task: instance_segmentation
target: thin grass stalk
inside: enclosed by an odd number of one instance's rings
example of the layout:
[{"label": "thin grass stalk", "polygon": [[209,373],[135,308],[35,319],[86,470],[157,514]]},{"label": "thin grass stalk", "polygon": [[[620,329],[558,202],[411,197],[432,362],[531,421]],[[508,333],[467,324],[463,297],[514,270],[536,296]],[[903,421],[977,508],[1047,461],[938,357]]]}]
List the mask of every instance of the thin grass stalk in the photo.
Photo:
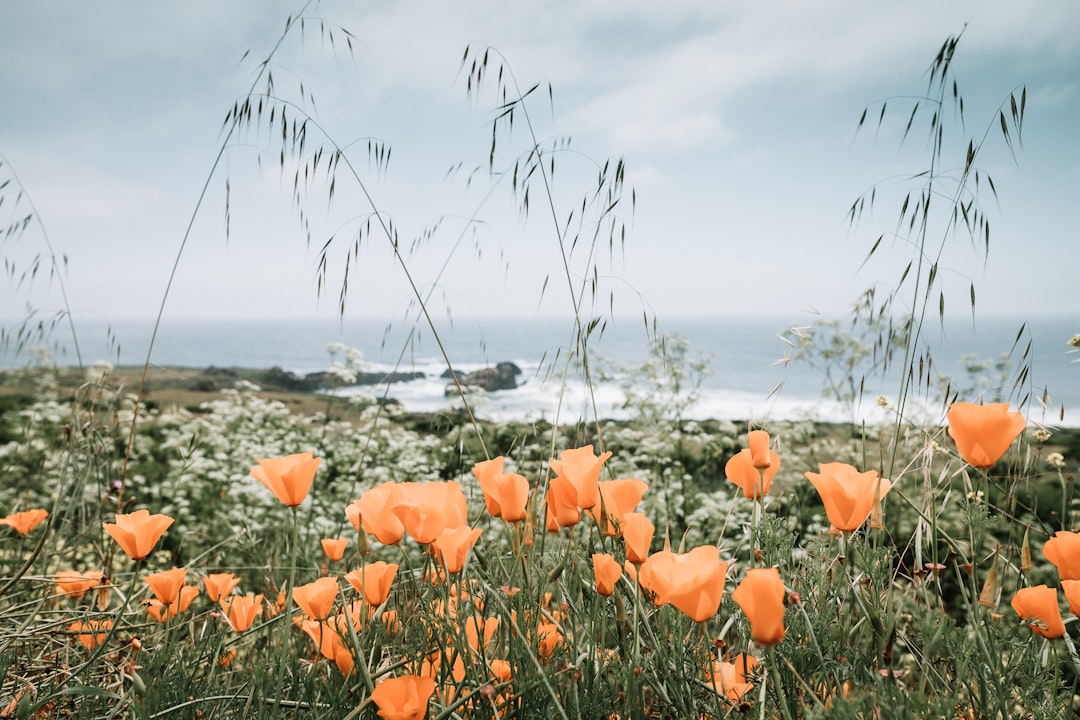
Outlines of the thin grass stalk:
[{"label": "thin grass stalk", "polygon": [[282,621],[281,655],[278,664],[274,688],[277,693],[275,707],[279,707],[283,699],[285,668],[293,663],[293,659],[290,655],[290,642],[292,618],[295,602],[293,595],[296,586],[297,568],[297,557],[299,542],[299,533],[296,516],[297,510],[295,506],[290,506],[288,516],[289,538],[288,584],[285,596],[285,604],[280,614]]},{"label": "thin grass stalk", "polygon": [[[210,184],[241,121],[237,114],[232,120],[223,138],[192,212],[173,262],[163,295],[159,305],[141,374],[132,417],[117,494],[117,513],[122,507],[122,502],[139,413],[146,387],[146,382],[153,350],[168,297],[193,228],[209,189]],[[290,16],[284,29],[254,78],[248,92],[249,96],[253,93],[270,67],[270,62],[284,41],[315,0],[308,0],[295,16]]]}]

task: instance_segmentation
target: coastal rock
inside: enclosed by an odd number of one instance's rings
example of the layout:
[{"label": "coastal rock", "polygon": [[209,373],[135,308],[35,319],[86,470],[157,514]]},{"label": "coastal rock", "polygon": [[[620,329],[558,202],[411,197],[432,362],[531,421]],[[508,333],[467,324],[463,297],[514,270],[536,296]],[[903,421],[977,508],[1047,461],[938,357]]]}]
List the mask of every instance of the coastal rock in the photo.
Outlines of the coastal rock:
[{"label": "coastal rock", "polygon": [[261,386],[296,392],[308,390],[305,379],[292,372],[283,370],[280,366],[273,366],[257,381]]},{"label": "coastal rock", "polygon": [[373,373],[358,373],[356,385],[373,385],[389,383],[406,382],[426,378],[425,372],[417,371],[409,372]]},{"label": "coastal rock", "polygon": [[[500,362],[493,368],[484,368],[473,372],[458,376],[460,384],[467,388],[474,388],[491,391],[517,388],[517,376],[521,374],[521,369],[512,362]],[[446,395],[456,394],[457,390],[456,386],[452,383],[446,387]],[[443,378],[453,378],[449,370],[443,373]]]},{"label": "coastal rock", "polygon": [[[368,386],[401,382],[407,382],[425,378],[425,373],[418,371],[400,372],[380,373],[376,372],[356,373],[356,379],[353,385]],[[309,390],[329,389],[339,385],[336,376],[328,372],[323,371],[309,374],[304,377],[304,382]]]}]

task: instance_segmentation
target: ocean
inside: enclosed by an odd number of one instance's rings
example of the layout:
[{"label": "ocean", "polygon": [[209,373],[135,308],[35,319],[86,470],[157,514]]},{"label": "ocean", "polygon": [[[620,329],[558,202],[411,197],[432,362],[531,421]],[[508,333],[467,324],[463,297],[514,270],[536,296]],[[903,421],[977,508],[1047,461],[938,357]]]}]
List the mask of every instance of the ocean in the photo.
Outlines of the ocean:
[{"label": "ocean", "polygon": [[[567,370],[568,349],[573,347],[572,323],[564,319],[436,319],[436,325],[445,350],[459,374],[509,361],[520,367],[519,387],[470,398],[477,415],[491,420],[552,420],[557,412],[559,421],[628,416],[624,385],[668,403],[667,387],[652,376],[631,370],[648,360],[652,325],[626,315],[595,328],[588,343],[592,388],[590,392],[577,356]],[[434,412],[461,403],[446,395],[445,362],[430,330],[408,321],[346,318],[342,320],[172,320],[163,320],[151,361],[161,366],[280,368],[302,374],[328,369],[332,359],[326,347],[334,342],[361,350],[367,372],[423,372],[425,378],[383,386],[344,387],[337,394],[386,394],[411,411]],[[685,418],[768,421],[810,418],[831,421],[876,422],[890,418],[891,409],[877,406],[879,394],[894,406],[899,384],[897,373],[865,385],[861,404],[844,404],[823,396],[827,369],[801,359],[785,362],[793,349],[780,337],[789,327],[812,325],[814,317],[788,318],[683,317],[659,320],[659,331],[686,338],[688,359],[704,362],[706,371],[694,391],[696,400],[682,413]],[[943,333],[934,318],[924,331],[933,359],[932,377],[945,372],[966,390],[959,399],[972,400],[981,392],[984,399],[1017,402],[1029,396],[1023,410],[1031,422],[1080,427],[1080,355],[1068,353],[1067,341],[1080,331],[1080,323],[1064,317],[1029,320],[1013,359],[1031,342],[1030,369],[1020,390],[1014,393],[1015,362],[1008,377],[994,370],[971,376],[963,370],[965,356],[993,362],[1012,349],[1024,320],[1000,317],[948,322]],[[152,321],[123,321],[110,325],[85,321],[76,324],[84,364],[103,359],[117,365],[142,365],[153,325]],[[74,365],[74,354],[60,327],[50,347],[54,363]],[[935,422],[942,416],[939,392],[919,410],[919,402],[908,408]],[[28,355],[15,355],[9,349],[0,352],[0,368],[26,366]],[[837,365],[828,369],[835,379],[847,376]],[[1050,397],[1050,409],[1044,409],[1034,398]],[[3,323],[10,335],[18,323]]]}]

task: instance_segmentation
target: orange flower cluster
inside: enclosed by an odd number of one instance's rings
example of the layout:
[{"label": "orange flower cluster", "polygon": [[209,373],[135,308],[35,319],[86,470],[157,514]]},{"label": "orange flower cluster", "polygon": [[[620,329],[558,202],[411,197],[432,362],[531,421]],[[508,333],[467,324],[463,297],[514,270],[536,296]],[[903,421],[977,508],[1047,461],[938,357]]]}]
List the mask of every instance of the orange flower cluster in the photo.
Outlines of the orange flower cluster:
[{"label": "orange flower cluster", "polygon": [[549,532],[557,532],[560,527],[569,527],[577,524],[580,520],[580,511],[594,508],[601,501],[599,478],[602,466],[613,455],[609,450],[598,457],[594,455],[592,444],[580,448],[562,451],[558,460],[554,459],[550,460],[550,467],[557,474],[549,482],[547,497],[547,514],[546,527]]},{"label": "orange flower cluster", "polygon": [[187,570],[182,568],[175,568],[171,570],[163,571],[146,576],[145,580],[150,587],[155,597],[144,602],[148,614],[159,622],[164,622],[186,611],[199,592],[198,587],[185,584]]},{"label": "orange flower cluster", "polygon": [[[1065,634],[1064,622],[1061,615],[1056,589],[1043,585],[1019,589],[1011,602],[1014,611],[1034,632],[1048,639],[1057,639]],[[1080,533],[1068,531],[1059,531],[1043,545],[1043,554],[1058,570],[1061,586],[1072,614],[1080,617]]]},{"label": "orange flower cluster", "polygon": [[501,456],[493,459],[477,463],[471,469],[478,482],[482,491],[488,513],[494,517],[499,517],[508,522],[517,522],[526,518],[529,493],[528,480],[519,474],[503,472],[505,457]]},{"label": "orange flower cluster", "polygon": [[461,573],[470,550],[482,531],[469,527],[467,502],[461,485],[455,481],[420,483],[401,483],[387,482],[368,490],[345,509],[346,516],[357,530],[370,534],[383,544],[398,544],[406,533],[419,544],[430,546],[449,573]]}]

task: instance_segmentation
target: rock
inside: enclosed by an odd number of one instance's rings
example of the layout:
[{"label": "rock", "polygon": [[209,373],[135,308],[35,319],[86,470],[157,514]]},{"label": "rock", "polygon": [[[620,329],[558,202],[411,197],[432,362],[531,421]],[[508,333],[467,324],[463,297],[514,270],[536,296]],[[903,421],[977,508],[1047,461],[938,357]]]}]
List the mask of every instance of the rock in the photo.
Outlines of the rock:
[{"label": "rock", "polygon": [[361,373],[357,374],[356,385],[374,385],[388,383],[406,382],[426,378],[425,372],[417,371],[410,372],[372,373]]},{"label": "rock", "polygon": [[262,378],[259,378],[258,382],[265,387],[270,387],[290,391],[302,391],[310,389],[306,384],[305,378],[300,377],[294,373],[284,370],[278,366],[274,366],[265,372]]},{"label": "rock", "polygon": [[[510,362],[500,362],[493,368],[485,368],[459,376],[459,381],[465,388],[477,388],[487,391],[513,389],[517,387],[516,377],[522,372],[518,366]],[[446,394],[451,395],[457,393],[457,387],[452,383],[446,387]],[[443,374],[443,378],[451,378],[450,371],[448,370]]]},{"label": "rock", "polygon": [[[373,372],[363,373],[356,373],[356,379],[354,385],[367,386],[411,381],[425,378],[425,373],[418,371],[402,372],[380,373]],[[335,375],[327,372],[319,372],[306,375],[304,379],[305,384],[309,390],[329,389],[340,386]]]}]

